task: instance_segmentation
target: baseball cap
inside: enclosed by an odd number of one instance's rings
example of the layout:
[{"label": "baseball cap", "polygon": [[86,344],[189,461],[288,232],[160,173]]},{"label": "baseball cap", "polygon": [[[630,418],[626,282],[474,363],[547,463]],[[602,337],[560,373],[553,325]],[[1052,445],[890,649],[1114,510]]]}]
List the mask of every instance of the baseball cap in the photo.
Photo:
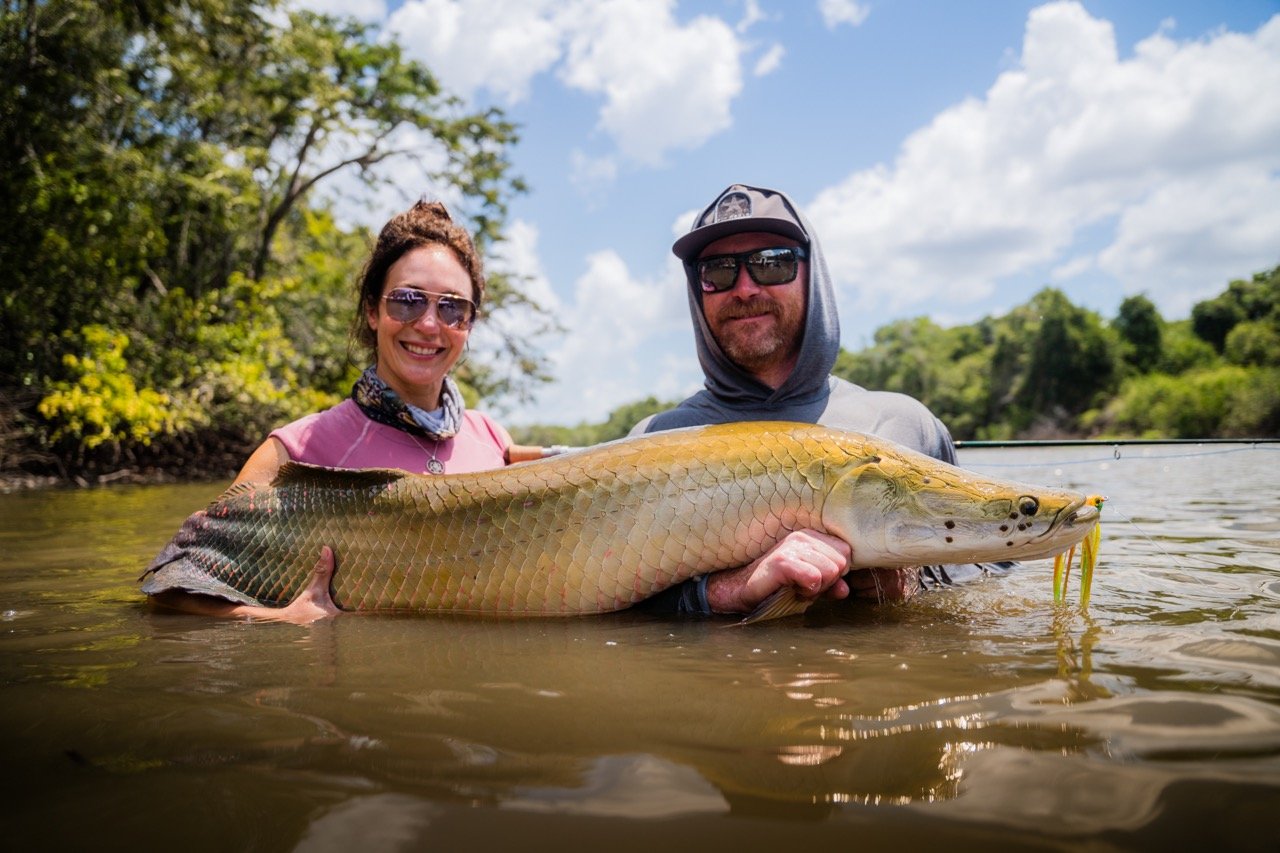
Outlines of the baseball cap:
[{"label": "baseball cap", "polygon": [[738,184],[727,187],[698,217],[689,232],[675,241],[672,248],[673,253],[687,263],[696,259],[706,245],[730,234],[757,231],[779,234],[807,244],[809,239],[800,222],[800,218],[783,194],[778,191]]}]

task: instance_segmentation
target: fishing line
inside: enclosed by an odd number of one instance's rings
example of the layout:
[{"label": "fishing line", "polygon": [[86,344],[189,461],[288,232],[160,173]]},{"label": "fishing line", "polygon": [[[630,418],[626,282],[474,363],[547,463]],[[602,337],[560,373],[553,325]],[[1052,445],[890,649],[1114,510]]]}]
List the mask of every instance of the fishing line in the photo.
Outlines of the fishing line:
[{"label": "fishing line", "polygon": [[1187,567],[1180,562],[1177,557],[1164,548],[1158,541],[1149,534],[1135,521],[1119,511],[1113,506],[1109,506],[1108,510],[1119,516],[1119,520],[1126,522],[1167,558],[1172,561],[1177,568],[1184,571],[1188,571]]}]

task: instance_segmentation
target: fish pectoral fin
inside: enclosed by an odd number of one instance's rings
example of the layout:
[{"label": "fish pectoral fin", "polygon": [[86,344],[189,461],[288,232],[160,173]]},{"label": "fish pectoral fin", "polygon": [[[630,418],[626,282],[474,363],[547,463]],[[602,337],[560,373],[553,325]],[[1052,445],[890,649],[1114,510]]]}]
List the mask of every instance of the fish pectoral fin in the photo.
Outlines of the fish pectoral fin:
[{"label": "fish pectoral fin", "polygon": [[800,596],[793,587],[783,587],[772,594],[761,602],[753,611],[734,625],[739,626],[767,620],[782,618],[803,613],[811,606],[814,600]]},{"label": "fish pectoral fin", "polygon": [[173,590],[216,597],[236,603],[259,606],[263,606],[262,602],[209,575],[186,559],[178,559],[160,568],[149,571],[149,576],[144,575],[145,581],[140,590],[145,594],[154,595]]}]

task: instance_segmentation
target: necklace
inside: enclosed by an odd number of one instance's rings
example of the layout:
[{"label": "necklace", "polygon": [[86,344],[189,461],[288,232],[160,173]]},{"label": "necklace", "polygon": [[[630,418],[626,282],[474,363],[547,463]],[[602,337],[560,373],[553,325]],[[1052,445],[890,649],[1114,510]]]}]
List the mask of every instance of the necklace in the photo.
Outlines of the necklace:
[{"label": "necklace", "polygon": [[[437,439],[433,440],[432,449],[428,450],[430,458],[426,464],[426,471],[431,474],[436,475],[444,473],[444,465],[437,457],[436,452],[441,442]],[[427,448],[423,444],[424,450]]]}]

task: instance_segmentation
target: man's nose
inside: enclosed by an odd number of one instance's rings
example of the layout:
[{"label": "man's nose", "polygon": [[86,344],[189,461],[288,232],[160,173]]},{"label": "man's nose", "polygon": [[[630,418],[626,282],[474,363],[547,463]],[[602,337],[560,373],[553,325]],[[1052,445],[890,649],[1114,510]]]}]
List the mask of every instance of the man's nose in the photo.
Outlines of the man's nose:
[{"label": "man's nose", "polygon": [[756,294],[761,291],[761,287],[750,275],[746,262],[740,262],[737,269],[737,273],[732,287],[729,292],[734,295],[745,298]]}]

